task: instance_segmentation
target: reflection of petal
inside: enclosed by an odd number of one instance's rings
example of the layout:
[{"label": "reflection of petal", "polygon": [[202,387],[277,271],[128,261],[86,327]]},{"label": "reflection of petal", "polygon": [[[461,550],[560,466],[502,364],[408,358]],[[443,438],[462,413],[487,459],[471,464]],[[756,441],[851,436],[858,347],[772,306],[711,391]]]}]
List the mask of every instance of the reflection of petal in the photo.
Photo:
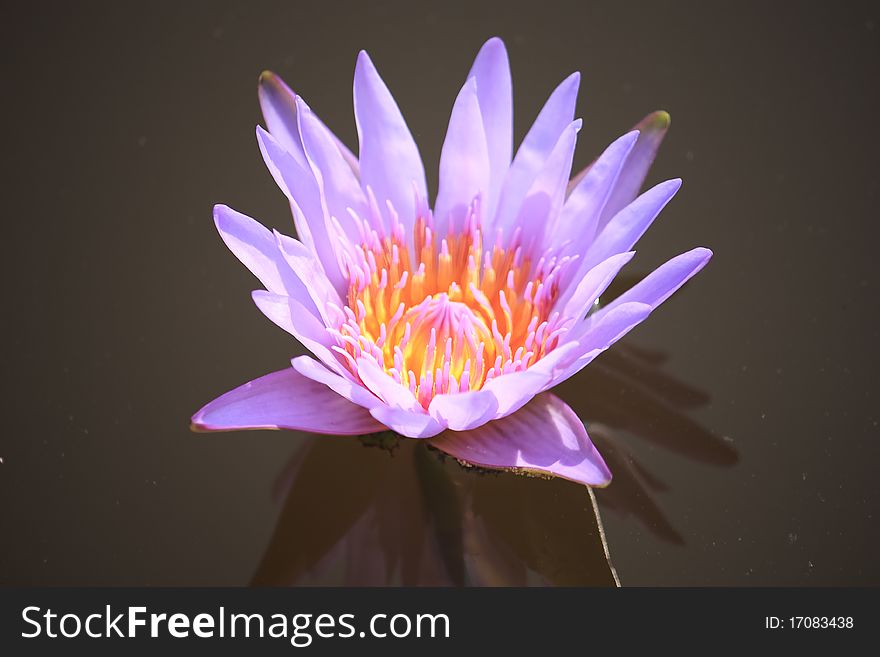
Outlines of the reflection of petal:
[{"label": "reflection of petal", "polygon": [[[253,581],[259,585],[323,584],[366,585],[486,585],[565,584],[614,585],[614,576],[606,560],[598,522],[588,490],[565,482],[555,482],[509,474],[483,474],[427,449],[422,441],[402,440],[391,456],[381,449],[364,449],[356,439],[313,439],[288,472],[294,476],[279,523]],[[559,492],[558,484],[571,490]]]},{"label": "reflection of petal", "polygon": [[553,585],[616,586],[615,575],[607,559],[602,532],[589,490],[560,480],[535,481],[528,478],[502,474],[479,477],[474,483],[471,502],[475,516],[485,524],[489,537],[515,554],[532,574]]},{"label": "reflection of petal", "polygon": [[253,579],[254,585],[284,585],[292,583],[315,566],[322,557],[337,544],[370,505],[390,468],[391,461],[386,454],[367,454],[378,450],[359,449],[360,455],[354,452],[360,447],[349,439],[324,439],[317,440],[310,446],[292,484],[273,536]]}]

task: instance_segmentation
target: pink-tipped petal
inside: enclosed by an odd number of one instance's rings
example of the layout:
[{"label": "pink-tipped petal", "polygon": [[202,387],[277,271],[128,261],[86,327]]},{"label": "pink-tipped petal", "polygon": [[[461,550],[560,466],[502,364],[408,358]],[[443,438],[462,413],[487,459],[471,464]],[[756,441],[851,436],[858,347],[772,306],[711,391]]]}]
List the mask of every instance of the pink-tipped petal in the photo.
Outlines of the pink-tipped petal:
[{"label": "pink-tipped petal", "polygon": [[442,432],[447,426],[427,413],[408,410],[401,408],[381,405],[370,409],[371,415],[388,428],[406,437],[413,438],[429,438]]},{"label": "pink-tipped petal", "polygon": [[456,431],[464,431],[484,424],[495,417],[498,409],[498,401],[492,392],[485,389],[461,394],[438,394],[431,400],[428,410],[430,415],[450,429]]},{"label": "pink-tipped petal", "polygon": [[461,89],[453,108],[441,154],[439,169],[439,186],[434,212],[434,220],[438,235],[445,236],[449,227],[457,232],[461,232],[470,205],[475,197],[488,193],[490,182],[490,164],[488,148],[478,99],[476,78],[469,78]]},{"label": "pink-tipped petal", "polygon": [[611,481],[611,474],[604,461],[592,443],[580,419],[563,401],[551,394],[545,393],[538,396],[516,413],[467,432],[447,431],[431,440],[431,445],[464,462],[483,467],[509,469],[557,476],[590,486],[605,486]]},{"label": "pink-tipped petal", "polygon": [[428,197],[422,160],[415,142],[394,99],[366,52],[362,51],[358,57],[354,81],[354,108],[360,147],[361,182],[365,189],[369,186],[375,195],[387,226],[390,221],[385,201],[390,201],[395,209],[401,222],[408,228],[414,224],[416,211],[413,186],[423,199]]},{"label": "pink-tipped petal", "polygon": [[493,36],[481,47],[468,76],[476,79],[479,107],[485,132],[489,155],[490,171],[489,189],[484,199],[484,214],[488,217],[492,216],[496,207],[501,188],[511,162],[513,137],[512,83],[507,51],[501,39]]},{"label": "pink-tipped petal", "polygon": [[337,435],[357,435],[381,431],[385,428],[371,416],[367,410],[345,399],[322,384],[303,376],[291,367],[261,377],[224,394],[205,406],[192,417],[192,428],[198,431],[228,431],[248,429],[287,429]]}]

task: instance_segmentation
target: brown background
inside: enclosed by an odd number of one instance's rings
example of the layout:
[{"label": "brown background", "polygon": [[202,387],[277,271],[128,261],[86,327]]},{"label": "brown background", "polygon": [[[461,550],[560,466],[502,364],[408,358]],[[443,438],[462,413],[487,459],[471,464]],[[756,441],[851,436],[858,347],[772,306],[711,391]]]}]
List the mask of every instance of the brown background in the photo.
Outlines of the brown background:
[{"label": "brown background", "polygon": [[[298,348],[256,311],[248,295],[256,283],[223,246],[211,225],[211,205],[220,201],[290,232],[287,206],[261,162],[253,132],[260,119],[255,82],[264,67],[280,73],[345,141],[355,147],[350,82],[358,49],[367,48],[404,111],[433,181],[451,103],[480,44],[492,34],[505,38],[513,63],[517,136],[521,136],[554,84],[573,70],[582,70],[580,166],[650,110],[669,109],[674,125],[648,182],[681,175],[685,187],[640,244],[639,272],[695,245],[711,246],[717,255],[707,270],[635,333],[629,343],[667,353],[663,372],[710,398],[684,414],[707,430],[671,423],[640,402],[618,409],[616,440],[665,485],[650,496],[658,512],[615,512],[611,498],[604,514],[616,564],[624,584],[697,585],[878,584],[878,402],[877,131],[880,11],[867,3],[562,3],[546,1],[526,3],[90,3],[5,3],[0,13],[2,61],[3,312],[3,424],[0,453],[0,584],[236,584],[249,582],[279,512],[268,491],[298,437],[282,433],[190,435],[187,419],[201,404],[236,384],[282,366]],[[593,399],[628,393],[593,377],[561,391],[589,423]]]}]

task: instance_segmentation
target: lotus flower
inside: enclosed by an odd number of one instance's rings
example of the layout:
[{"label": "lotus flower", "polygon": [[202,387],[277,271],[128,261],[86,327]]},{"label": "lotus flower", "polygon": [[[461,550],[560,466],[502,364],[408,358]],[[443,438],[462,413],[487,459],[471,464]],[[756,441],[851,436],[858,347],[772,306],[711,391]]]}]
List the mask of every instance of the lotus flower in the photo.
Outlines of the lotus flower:
[{"label": "lotus flower", "polygon": [[512,86],[507,53],[501,40],[493,37],[481,49],[454,104],[440,160],[438,193],[431,209],[420,153],[395,101],[366,52],[359,53],[354,78],[354,106],[360,153],[356,158],[281,79],[268,72],[260,78],[259,95],[268,131],[257,126],[257,138],[265,163],[291,204],[298,240],[266,229],[254,220],[223,205],[215,207],[214,220],[224,242],[266,288],[253,293],[254,302],[268,318],[297,339],[314,355],[293,358],[292,366],[251,381],[211,401],[192,418],[195,430],[290,429],[337,435],[367,434],[389,429],[405,437],[423,440],[467,464],[558,476],[591,486],[606,486],[612,476],[576,414],[548,389],[580,371],[642,320],[708,262],[712,252],[700,247],[670,260],[612,302],[599,308],[597,301],[620,269],[633,257],[632,247],[680,187],[681,180],[665,181],[636,197],[668,125],[666,113],[653,113],[634,130],[615,140],[587,170],[569,180],[580,120],[573,119],[580,75],[572,74],[555,89],[512,158]]}]

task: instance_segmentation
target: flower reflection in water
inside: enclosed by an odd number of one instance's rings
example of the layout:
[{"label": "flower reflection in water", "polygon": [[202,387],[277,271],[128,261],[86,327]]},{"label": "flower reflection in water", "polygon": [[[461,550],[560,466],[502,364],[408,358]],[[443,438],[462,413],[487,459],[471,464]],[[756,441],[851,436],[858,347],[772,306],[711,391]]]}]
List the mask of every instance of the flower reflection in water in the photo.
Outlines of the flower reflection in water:
[{"label": "flower reflection in water", "polygon": [[[285,499],[275,532],[252,581],[257,585],[557,585],[615,586],[617,577],[610,563],[592,490],[559,479],[547,480],[462,467],[456,461],[415,441],[389,439],[395,447],[366,446],[354,438],[306,437],[279,479],[276,493]],[[588,373],[558,391],[583,419],[616,476],[609,488],[594,491],[604,509],[637,517],[648,529],[667,541],[684,542],[653,498],[669,486],[632,456],[623,434],[630,434],[698,461],[719,466],[734,464],[737,452],[689,417],[687,412],[708,402],[707,395],[663,373],[663,355],[627,344],[596,362]]]}]

